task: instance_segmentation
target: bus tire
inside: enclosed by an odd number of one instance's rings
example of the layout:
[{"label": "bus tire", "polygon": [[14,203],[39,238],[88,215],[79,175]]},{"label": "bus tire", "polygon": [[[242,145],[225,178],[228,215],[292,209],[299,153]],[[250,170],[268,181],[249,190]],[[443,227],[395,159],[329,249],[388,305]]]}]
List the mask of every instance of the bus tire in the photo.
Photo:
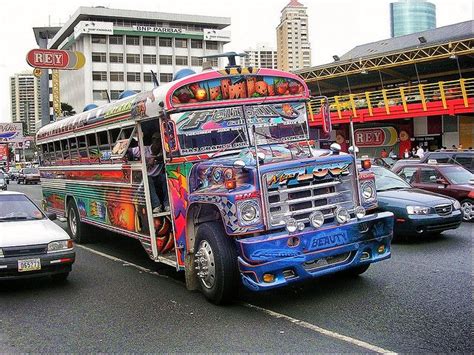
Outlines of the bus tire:
[{"label": "bus tire", "polygon": [[207,222],[198,226],[196,234],[196,247],[195,262],[198,280],[201,291],[208,300],[217,305],[231,302],[237,293],[239,282],[239,275],[237,263],[237,254],[235,246],[231,238],[227,236],[221,223],[217,222]]},{"label": "bus tire", "polygon": [[79,244],[86,243],[88,238],[86,234],[88,229],[85,223],[81,222],[79,213],[75,203],[72,199],[68,204],[67,225],[67,229],[70,236],[73,241]]},{"label": "bus tire", "polygon": [[367,264],[363,264],[343,271],[344,275],[351,277],[355,277],[362,274],[368,270],[370,266],[370,265],[368,262]]}]

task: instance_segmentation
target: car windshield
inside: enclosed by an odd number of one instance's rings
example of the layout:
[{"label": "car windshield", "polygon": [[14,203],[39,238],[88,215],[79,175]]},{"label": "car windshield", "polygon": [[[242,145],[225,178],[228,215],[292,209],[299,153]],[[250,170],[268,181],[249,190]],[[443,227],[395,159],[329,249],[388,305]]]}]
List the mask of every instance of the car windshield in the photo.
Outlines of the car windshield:
[{"label": "car windshield", "polygon": [[399,189],[410,188],[411,186],[398,176],[390,171],[386,169],[381,167],[373,166],[372,168],[374,172],[375,176],[376,191],[383,191]]},{"label": "car windshield", "polygon": [[34,220],[43,219],[44,217],[43,213],[24,195],[9,194],[0,195],[0,222],[10,221],[27,220]]},{"label": "car windshield", "polygon": [[473,179],[474,181],[474,175],[464,168],[460,166],[454,166],[450,167],[446,167],[440,168],[440,170],[445,177],[453,184],[455,185],[464,184],[469,184]]},{"label": "car windshield", "polygon": [[39,174],[39,173],[38,169],[30,168],[25,168],[23,171],[24,174]]}]

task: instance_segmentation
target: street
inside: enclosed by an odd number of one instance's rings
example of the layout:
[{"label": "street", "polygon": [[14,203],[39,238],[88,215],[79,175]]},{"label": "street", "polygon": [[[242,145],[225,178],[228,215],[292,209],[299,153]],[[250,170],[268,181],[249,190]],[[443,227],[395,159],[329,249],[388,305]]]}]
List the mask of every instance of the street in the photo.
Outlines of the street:
[{"label": "street", "polygon": [[[355,279],[331,276],[267,293],[253,293],[241,289],[238,302],[230,306],[217,307],[206,301],[201,294],[187,291],[184,284],[184,274],[150,261],[138,241],[98,231],[94,243],[76,246],[77,260],[66,284],[55,284],[48,278],[0,282],[0,352],[108,352],[224,352],[313,353],[344,352],[361,353],[374,352],[421,353],[472,352],[472,251],[473,223],[463,223],[459,229],[446,232],[440,236],[393,244],[391,259],[372,265],[366,273]],[[8,190],[23,191],[39,205],[41,198],[41,185],[18,185],[12,181]]]}]

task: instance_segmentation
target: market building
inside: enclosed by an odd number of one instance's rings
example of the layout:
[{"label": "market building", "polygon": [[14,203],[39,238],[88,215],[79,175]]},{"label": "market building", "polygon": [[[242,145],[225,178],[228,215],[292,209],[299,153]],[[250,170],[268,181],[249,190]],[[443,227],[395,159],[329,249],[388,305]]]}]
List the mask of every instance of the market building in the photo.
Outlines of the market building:
[{"label": "market building", "polygon": [[313,95],[322,95],[328,97],[333,129],[329,137],[322,134],[323,118],[320,99],[311,100],[312,113],[310,124],[316,137],[338,142],[346,152],[350,144],[349,123],[352,118],[355,128],[356,144],[364,154],[379,156],[382,150],[392,151],[399,156],[406,150],[420,144],[426,150],[433,150],[452,146],[468,148],[474,145],[474,21],[467,21],[431,30],[360,45],[340,57],[334,56],[335,62],[297,71],[305,79]]},{"label": "market building", "polygon": [[[61,71],[61,102],[67,102],[77,111],[81,111],[84,106],[91,103],[99,105],[118,99],[121,93],[127,90],[138,92],[151,89],[154,85],[152,71],[156,74],[159,83],[170,82],[177,71],[184,68],[190,68],[196,71],[202,71],[202,56],[222,53],[224,44],[230,42],[230,31],[223,30],[231,24],[230,18],[144,11],[113,9],[102,7],[80,7],[48,43],[48,48],[69,50],[82,52],[87,60],[85,66],[81,70]],[[209,60],[213,66],[221,65],[215,57]]]}]

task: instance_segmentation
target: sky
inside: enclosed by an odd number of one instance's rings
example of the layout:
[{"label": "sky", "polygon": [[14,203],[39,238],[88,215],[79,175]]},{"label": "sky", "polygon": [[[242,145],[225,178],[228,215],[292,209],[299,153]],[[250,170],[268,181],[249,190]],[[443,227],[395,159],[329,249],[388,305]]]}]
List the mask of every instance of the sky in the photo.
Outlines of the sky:
[{"label": "sky", "polygon": [[[225,51],[241,51],[255,46],[259,43],[265,43],[276,47],[276,27],[279,23],[282,9],[290,0],[215,0],[211,1],[183,0],[176,1],[164,0],[141,0],[133,2],[126,0],[48,0],[36,1],[16,0],[2,2],[2,10],[0,14],[0,46],[2,50],[0,57],[0,97],[4,98],[0,103],[0,121],[10,121],[10,104],[9,77],[16,73],[24,71],[32,71],[25,61],[26,54],[30,49],[37,48],[32,28],[50,25],[56,26],[65,22],[81,6],[104,6],[112,8],[231,17],[231,24],[232,41],[224,47]],[[312,50],[312,66],[331,62],[333,54],[341,55],[357,45],[390,38],[389,0],[298,0],[307,7],[309,22],[309,38]],[[437,6],[437,27],[473,19],[473,0],[430,0]]]}]

